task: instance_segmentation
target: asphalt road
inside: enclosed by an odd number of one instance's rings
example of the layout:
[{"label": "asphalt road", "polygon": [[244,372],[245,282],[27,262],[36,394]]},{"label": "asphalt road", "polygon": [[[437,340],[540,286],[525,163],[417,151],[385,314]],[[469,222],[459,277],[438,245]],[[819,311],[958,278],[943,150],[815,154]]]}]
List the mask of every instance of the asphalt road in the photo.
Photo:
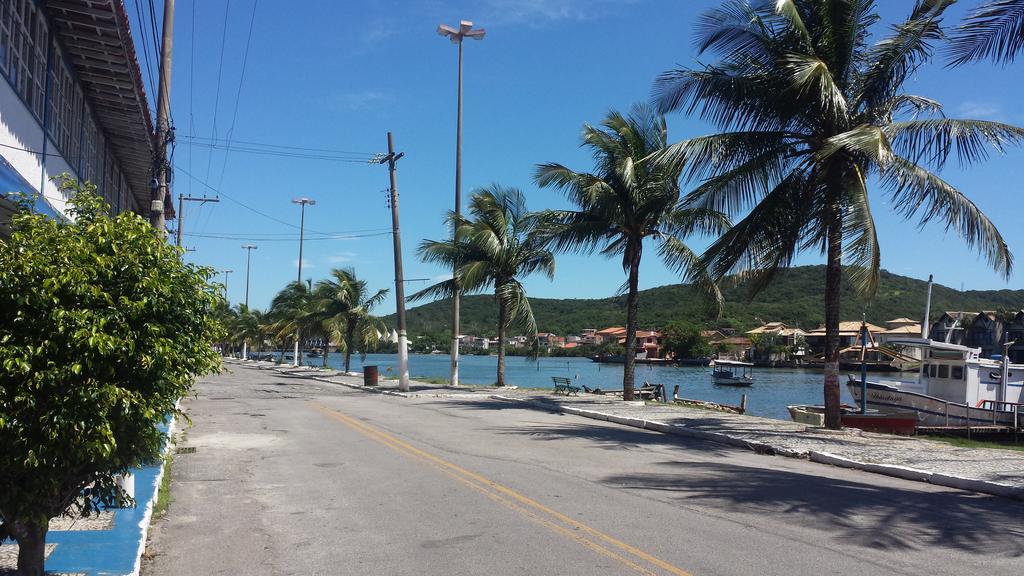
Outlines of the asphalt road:
[{"label": "asphalt road", "polygon": [[206,379],[184,407],[192,420],[178,445],[197,449],[175,456],[170,512],[154,525],[143,573],[152,576],[223,574],[498,575],[708,574],[757,575],[1020,574],[1024,564],[1024,504],[1013,501],[747,451],[569,416],[516,408],[502,402],[432,398],[406,399],[375,395],[249,368],[234,368],[234,373]]}]

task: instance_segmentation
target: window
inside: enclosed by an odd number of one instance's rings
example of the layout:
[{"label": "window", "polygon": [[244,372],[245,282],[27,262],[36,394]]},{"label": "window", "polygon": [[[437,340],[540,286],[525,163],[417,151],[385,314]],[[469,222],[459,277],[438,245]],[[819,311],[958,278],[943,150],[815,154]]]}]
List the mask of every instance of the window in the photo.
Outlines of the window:
[{"label": "window", "polygon": [[927,366],[928,377],[935,377],[936,375],[936,365],[931,364]]},{"label": "window", "polygon": [[937,373],[938,378],[949,378],[949,365],[939,365]]},{"label": "window", "polygon": [[45,17],[37,7],[35,0],[0,0],[0,68],[6,75],[11,85],[28,107],[39,120],[43,118],[46,75],[46,59],[49,35]]},{"label": "window", "polygon": [[952,378],[958,380],[962,380],[964,377],[964,366],[953,366],[951,370]]}]

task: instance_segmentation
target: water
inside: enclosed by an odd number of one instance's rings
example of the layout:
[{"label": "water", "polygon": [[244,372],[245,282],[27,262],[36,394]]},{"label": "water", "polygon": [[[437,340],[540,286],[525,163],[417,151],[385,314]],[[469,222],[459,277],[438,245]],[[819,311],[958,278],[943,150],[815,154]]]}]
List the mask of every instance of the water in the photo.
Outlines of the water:
[{"label": "water", "polygon": [[[748,413],[759,416],[789,420],[786,406],[792,404],[822,404],[822,375],[820,370],[754,368],[754,386],[747,388],[715,386],[711,383],[710,369],[705,367],[636,365],[636,380],[638,388],[643,382],[664,384],[671,395],[673,385],[680,385],[680,397],[739,405],[741,394],[748,395]],[[535,361],[522,357],[506,357],[506,383],[523,387],[550,388],[552,375],[572,378],[577,385],[584,384],[592,388],[621,389],[623,369],[621,365],[596,363],[586,358],[541,358]],[[460,361],[460,382],[466,384],[491,384],[495,382],[497,356],[461,356]],[[446,355],[410,354],[409,369],[411,378],[433,378],[448,379],[450,375],[450,358]],[[392,354],[369,354],[363,363],[357,355],[352,356],[352,371],[362,371],[362,365],[377,365],[381,376],[397,376],[397,356]],[[329,356],[329,367],[342,369],[343,355],[335,353]],[[842,402],[854,404],[845,386],[846,376],[841,375]],[[307,358],[305,362],[315,367],[321,364],[322,358]]]}]

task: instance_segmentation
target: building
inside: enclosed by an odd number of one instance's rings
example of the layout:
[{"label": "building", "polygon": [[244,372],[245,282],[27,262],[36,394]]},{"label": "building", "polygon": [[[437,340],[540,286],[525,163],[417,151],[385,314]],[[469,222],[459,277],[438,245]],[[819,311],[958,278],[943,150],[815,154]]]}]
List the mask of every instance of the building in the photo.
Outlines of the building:
[{"label": "building", "polygon": [[749,338],[738,336],[732,336],[717,340],[713,340],[709,342],[715,352],[718,359],[722,359],[745,360],[749,358],[752,346],[752,342]]},{"label": "building", "polygon": [[[859,342],[862,321],[842,321],[839,326],[839,348],[842,349],[853,346]],[[823,325],[805,334],[805,339],[807,344],[811,351],[818,354],[822,353],[825,348],[825,327]],[[869,334],[869,341],[878,341],[877,335],[886,330],[876,325],[868,323],[866,324]]]},{"label": "building", "polygon": [[757,360],[774,361],[798,359],[806,355],[805,342],[807,332],[796,327],[791,327],[782,322],[770,322],[746,332],[749,339],[755,343],[751,355]]},{"label": "building", "polygon": [[962,344],[964,338],[965,324],[969,324],[971,320],[971,315],[961,311],[945,311],[936,322],[931,325],[929,332],[930,339],[942,342],[948,342],[956,344]]},{"label": "building", "polygon": [[579,343],[583,345],[595,345],[600,343],[599,338],[597,335],[597,330],[592,328],[588,328],[581,331]]},{"label": "building", "polygon": [[485,350],[489,349],[490,341],[488,338],[475,336],[464,335],[459,337],[461,345],[467,348],[473,348]]},{"label": "building", "polygon": [[610,343],[622,343],[625,341],[626,327],[609,327],[596,332],[597,344]]},{"label": "building", "polygon": [[[153,123],[123,0],[0,0],[0,115],[0,235],[6,232],[14,205],[7,196],[11,192],[41,194],[35,209],[55,217],[67,216],[67,199],[50,179],[66,172],[81,181],[92,181],[115,213],[132,212],[146,215],[149,211],[155,149]],[[173,204],[168,193],[164,209],[168,218],[174,217]]]},{"label": "building", "polygon": [[537,333],[537,342],[539,347],[548,349],[553,348],[561,348],[565,346],[565,338],[561,336],[551,333]]}]

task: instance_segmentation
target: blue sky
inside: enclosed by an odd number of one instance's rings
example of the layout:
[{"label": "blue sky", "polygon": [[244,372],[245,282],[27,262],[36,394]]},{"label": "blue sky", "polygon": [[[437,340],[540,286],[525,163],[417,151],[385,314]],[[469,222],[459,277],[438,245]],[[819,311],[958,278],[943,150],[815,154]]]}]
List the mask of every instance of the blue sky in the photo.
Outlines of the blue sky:
[{"label": "blue sky", "polygon": [[[256,7],[252,38],[240,90],[252,0],[236,0],[228,6],[225,27],[225,0],[177,0],[171,109],[178,132],[176,193],[199,195],[217,190],[272,217],[261,216],[223,197],[219,204],[189,205],[185,211],[185,240],[191,261],[235,272],[229,278],[229,297],[234,304],[244,298],[245,243],[254,243],[250,304],[264,308],[277,290],[296,276],[297,243],[297,226],[300,212],[289,200],[302,195],[318,201],[305,214],[309,233],[358,233],[358,238],[306,241],[303,277],[321,278],[333,267],[353,266],[374,287],[393,287],[389,210],[385,203],[387,168],[358,162],[330,162],[211,150],[188,138],[225,138],[246,141],[357,152],[363,156],[386,150],[386,131],[392,131],[402,158],[398,173],[406,278],[438,279],[445,271],[417,261],[414,250],[422,238],[443,238],[442,216],[453,204],[457,48],[435,33],[438,24],[468,19],[487,30],[486,40],[465,45],[464,192],[495,182],[524,189],[532,209],[567,206],[555,191],[535,189],[530,180],[535,164],[554,160],[582,170],[592,166],[588,152],[578,147],[581,124],[599,122],[609,109],[649,100],[653,78],[665,70],[697,63],[691,35],[694,16],[718,1],[517,0],[362,2],[260,0]],[[1020,272],[1007,282],[939,225],[921,230],[888,211],[883,194],[875,194],[873,210],[879,229],[883,268],[920,279],[933,272],[938,282],[959,289],[1020,288]],[[1024,62],[1005,69],[987,63],[948,71],[939,63],[921,69],[908,90],[943,101],[950,116],[995,119],[1024,126]],[[943,175],[966,192],[997,224],[1019,259],[1024,259],[1020,173],[1024,152],[1017,150],[965,171],[952,163]],[[594,256],[562,255],[555,282],[537,277],[526,282],[530,295],[542,297],[602,297],[614,294],[624,279],[619,263]],[[648,250],[641,273],[641,287],[653,287],[678,281]],[[669,118],[672,140],[711,132],[709,125],[675,114]],[[907,12],[912,1],[880,1],[886,23]],[[949,14],[956,19],[975,2],[967,0]],[[806,254],[800,263],[819,263],[817,254]],[[425,286],[425,282],[409,282],[407,293]],[[380,308],[381,313],[393,311],[393,299]],[[697,249],[708,243],[700,238],[689,241]]]}]

